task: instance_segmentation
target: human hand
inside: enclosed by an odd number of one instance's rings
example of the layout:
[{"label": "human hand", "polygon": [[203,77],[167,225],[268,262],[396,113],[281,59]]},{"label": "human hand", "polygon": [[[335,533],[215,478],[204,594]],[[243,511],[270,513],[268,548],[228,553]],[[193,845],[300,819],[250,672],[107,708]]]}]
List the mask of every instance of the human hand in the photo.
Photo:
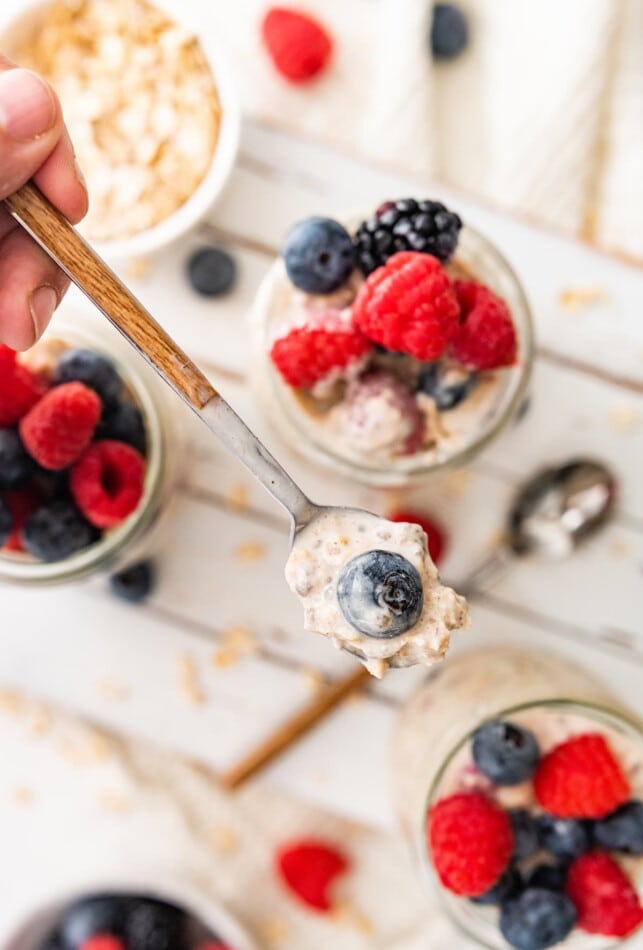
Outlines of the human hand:
[{"label": "human hand", "polygon": [[77,223],[87,212],[88,198],[83,176],[76,162],[70,138],[63,122],[60,104],[51,87],[33,72],[19,68],[0,54],[0,340],[16,350],[27,349],[40,337],[70,283],[62,272],[11,217],[1,202],[31,178],[72,223]]}]

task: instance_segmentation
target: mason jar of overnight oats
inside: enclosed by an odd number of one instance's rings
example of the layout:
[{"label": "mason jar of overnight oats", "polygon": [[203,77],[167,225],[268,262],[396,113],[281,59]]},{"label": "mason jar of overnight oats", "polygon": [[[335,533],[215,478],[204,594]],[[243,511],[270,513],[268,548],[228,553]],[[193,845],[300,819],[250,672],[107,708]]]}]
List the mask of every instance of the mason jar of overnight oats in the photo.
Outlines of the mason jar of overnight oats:
[{"label": "mason jar of overnight oats", "polygon": [[[95,326],[79,316],[65,313],[58,316],[42,339],[26,353],[17,354],[3,384],[11,394],[11,378],[14,373],[40,394],[29,398],[34,419],[30,426],[27,412],[9,425],[5,419],[0,428],[11,432],[10,460],[0,445],[0,504],[10,519],[0,546],[0,580],[34,586],[72,581],[97,573],[115,573],[149,556],[156,547],[171,497],[180,478],[185,456],[184,437],[171,396],[143,361],[108,326]],[[84,447],[72,446],[70,459],[59,458],[57,443],[66,437],[57,433],[60,414],[71,413],[60,425],[88,426]],[[72,400],[64,408],[38,409],[40,403],[65,384]],[[83,353],[98,358],[98,369],[87,364]],[[94,413],[91,419],[74,420],[74,413]],[[99,372],[95,391],[90,375]],[[75,406],[80,387],[82,405]],[[51,458],[41,458],[39,452],[51,453]]]},{"label": "mason jar of overnight oats", "polygon": [[[533,332],[530,308],[518,277],[495,245],[441,205],[410,199],[384,204],[369,218],[354,217],[346,228],[355,253],[338,286],[333,274],[328,282],[310,281],[292,261],[292,244],[306,240],[306,221],[295,226],[286,238],[281,259],[275,262],[261,285],[252,314],[253,377],[261,405],[280,436],[291,448],[315,462],[369,485],[398,486],[411,483],[438,470],[467,464],[507,427],[525,401],[533,359]],[[434,231],[441,214],[459,222],[449,250],[438,261],[439,242],[410,230],[416,223]],[[385,304],[391,312],[384,314],[377,298],[391,271],[400,271],[403,263],[409,270],[407,284],[420,289],[411,300],[402,276],[395,274]],[[431,337],[431,322],[446,296],[453,297],[454,309],[445,321],[445,308],[438,315],[440,326]],[[373,244],[390,240],[403,251],[395,257],[388,252],[371,256]],[[320,258],[333,262],[333,254],[313,234],[311,241]],[[379,282],[365,307],[364,283]],[[424,336],[418,344],[413,321]],[[395,236],[395,229],[406,229],[405,236]],[[461,341],[452,340],[452,331],[460,333]],[[396,332],[406,322],[408,333]]]},{"label": "mason jar of overnight oats", "polygon": [[437,891],[450,917],[470,937],[491,950],[538,950],[552,945],[597,950],[615,946],[638,930],[643,920],[643,726],[592,673],[562,658],[521,648],[495,646],[466,652],[432,671],[403,708],[395,735],[393,768],[395,800],[400,823],[422,878]]}]

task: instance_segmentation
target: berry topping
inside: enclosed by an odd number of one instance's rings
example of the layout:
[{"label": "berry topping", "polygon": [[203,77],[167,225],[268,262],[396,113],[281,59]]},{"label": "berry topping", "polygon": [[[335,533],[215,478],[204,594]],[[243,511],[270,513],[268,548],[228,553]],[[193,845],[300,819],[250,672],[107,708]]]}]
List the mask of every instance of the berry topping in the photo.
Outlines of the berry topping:
[{"label": "berry topping", "polygon": [[540,888],[528,888],[520,896],[504,905],[501,910],[499,923],[501,932],[510,945],[518,950],[544,950],[564,940],[572,930],[576,921],[576,912],[572,901],[563,894]]},{"label": "berry topping", "polygon": [[418,450],[422,444],[426,425],[425,417],[410,389],[393,374],[385,371],[373,371],[349,383],[344,400],[333,408],[331,415],[332,422],[342,440],[365,457],[386,453],[386,457],[410,454]]},{"label": "berry topping", "polygon": [[125,443],[109,440],[94,442],[70,471],[70,490],[77,505],[91,524],[99,528],[108,528],[119,524],[135,511],[143,496],[145,473],[145,460],[135,449]]},{"label": "berry topping", "polygon": [[233,287],[236,281],[237,273],[236,263],[232,256],[225,250],[221,248],[208,246],[199,248],[190,255],[186,267],[189,283],[198,294],[208,297],[217,297],[228,293]]},{"label": "berry topping", "polygon": [[17,430],[10,428],[0,430],[0,490],[18,488],[34,474],[36,467],[30,456],[26,453]]},{"label": "berry topping", "polygon": [[600,852],[592,852],[578,858],[570,867],[567,875],[566,890],[577,910],[579,927],[587,932],[624,938],[634,932],[643,923],[643,911],[637,893],[629,879],[611,856]]},{"label": "berry topping", "polygon": [[320,217],[311,217],[295,224],[286,235],[281,251],[289,279],[297,287],[307,293],[325,295],[337,290],[349,277],[355,266],[355,255],[351,237],[343,226],[333,219]]},{"label": "berry topping", "polygon": [[101,401],[95,392],[80,382],[69,382],[48,391],[20,422],[20,434],[26,450],[43,468],[60,471],[75,462],[90,443],[101,415]]},{"label": "berry topping", "polygon": [[417,569],[405,558],[399,554],[375,549],[356,556],[345,565],[338,580],[337,593],[340,608],[347,621],[360,632],[369,637],[388,638],[400,635],[415,626],[421,616],[424,600],[422,581]]},{"label": "berry topping", "polygon": [[59,499],[40,506],[24,523],[21,533],[22,546],[31,555],[44,562],[54,562],[64,559],[94,543],[98,538],[98,534],[71,501]]},{"label": "berry topping", "polygon": [[80,950],[127,950],[125,943],[119,938],[109,934],[97,934],[88,938],[81,946]]},{"label": "berry topping", "polygon": [[593,834],[596,844],[607,850],[616,851],[639,856],[643,856],[643,802],[639,800],[632,800],[601,820],[594,823]]},{"label": "berry topping", "polygon": [[353,306],[353,319],[365,336],[389,350],[406,353],[423,361],[435,360],[440,357],[456,331],[459,309],[451,281],[439,262],[432,256],[415,252],[400,252],[389,259],[387,263],[372,273],[361,287]]},{"label": "berry topping", "polygon": [[454,288],[460,308],[460,324],[451,344],[450,352],[453,357],[467,367],[474,370],[488,370],[514,364],[517,356],[517,342],[516,331],[508,308],[505,302],[488,288],[473,281],[454,281]]},{"label": "berry topping", "polygon": [[303,840],[290,843],[279,849],[275,857],[276,868],[281,877],[292,893],[309,907],[319,911],[329,911],[332,907],[330,889],[335,879],[349,870],[350,864],[346,856],[334,846],[318,840]]},{"label": "berry topping", "polygon": [[11,535],[13,527],[13,517],[10,508],[4,499],[0,495],[0,547],[4,546]]},{"label": "berry topping", "polygon": [[102,895],[82,899],[74,903],[65,911],[60,926],[60,941],[62,950],[80,950],[88,939],[97,934],[108,934],[122,938],[124,934],[125,914],[127,903],[126,899],[115,895]]},{"label": "berry topping", "polygon": [[436,871],[444,887],[460,896],[477,897],[484,894],[497,883],[508,866],[514,845],[510,822],[505,812],[481,793],[456,793],[441,800],[431,809],[428,822],[428,839]]},{"label": "berry topping", "polygon": [[445,364],[441,362],[434,362],[426,365],[421,371],[418,378],[418,390],[432,398],[440,411],[447,411],[456,407],[469,396],[476,386],[479,380],[477,375],[466,370],[463,367]]},{"label": "berry topping", "polygon": [[103,403],[109,404],[118,398],[122,389],[122,383],[121,378],[111,361],[95,351],[84,349],[68,349],[62,354],[54,371],[53,378],[54,385],[76,381],[82,383],[97,393]]},{"label": "berry topping", "polygon": [[161,900],[150,898],[132,898],[128,902],[125,924],[125,939],[128,950],[187,950],[187,944],[184,934],[186,927],[186,916],[184,912],[173,905]]},{"label": "berry topping", "polygon": [[539,848],[539,829],[535,817],[525,809],[517,808],[508,810],[508,814],[514,837],[514,859],[518,861],[524,860],[534,855]]},{"label": "berry topping", "polygon": [[388,516],[388,520],[398,523],[409,523],[419,525],[424,531],[427,536],[427,541],[429,553],[434,563],[438,565],[444,554],[447,544],[444,529],[431,517],[426,514],[410,510],[398,510]]},{"label": "berry topping", "polygon": [[43,499],[41,495],[34,487],[28,485],[18,489],[4,492],[2,498],[11,513],[12,521],[12,528],[11,533],[5,541],[4,547],[5,551],[20,552],[24,550],[21,533],[23,527],[27,519],[42,503]]},{"label": "berry topping", "polygon": [[539,747],[534,734],[529,730],[512,723],[501,720],[493,720],[483,724],[474,732],[472,742],[472,756],[477,767],[485,776],[498,785],[515,785],[530,778],[539,759]]},{"label": "berry topping", "polygon": [[344,371],[357,362],[362,360],[372,347],[369,342],[359,331],[347,324],[336,321],[331,321],[326,325],[305,326],[293,329],[287,335],[275,341],[270,354],[273,362],[286,382],[290,385],[298,388],[309,387],[322,380],[335,371]]},{"label": "berry topping", "polygon": [[436,3],[434,7],[430,33],[430,44],[433,57],[440,60],[450,60],[457,57],[468,45],[469,35],[468,21],[460,8],[450,3]]},{"label": "berry topping", "polygon": [[482,905],[502,905],[519,894],[522,889],[522,878],[520,872],[515,868],[510,866],[502,875],[496,884],[483,894],[479,896],[470,898],[472,902]]},{"label": "berry topping", "polygon": [[568,868],[567,864],[549,864],[543,863],[535,867],[532,871],[528,879],[528,886],[532,888],[543,888],[555,891],[564,891]]},{"label": "berry topping", "polygon": [[262,37],[269,54],[276,68],[283,77],[293,83],[302,83],[318,75],[326,66],[332,54],[333,47],[332,38],[321,24],[317,20],[305,13],[294,9],[273,6],[267,13],[262,22]]},{"label": "berry topping", "polygon": [[586,733],[572,738],[558,745],[542,758],[534,775],[534,788],[536,799],[545,810],[558,817],[565,818],[602,818],[626,802],[631,795],[628,781],[604,737],[597,733]]},{"label": "berry topping", "polygon": [[454,253],[462,223],[458,215],[449,211],[443,204],[429,200],[402,199],[386,202],[379,207],[374,216],[361,223],[355,235],[355,244],[360,268],[366,276],[387,262],[390,257],[401,251],[413,251],[429,254],[443,262],[448,261]]},{"label": "berry topping", "polygon": [[24,366],[17,362],[15,352],[0,343],[0,427],[13,426],[38,402],[44,391],[44,387],[40,379]]},{"label": "berry topping", "polygon": [[146,560],[137,563],[111,576],[109,581],[112,592],[120,599],[132,603],[139,603],[146,599],[154,586],[155,576],[155,569],[152,561]]},{"label": "berry topping", "polygon": [[587,824],[579,820],[564,818],[558,818],[548,815],[541,815],[538,821],[541,845],[556,857],[565,860],[570,860],[579,856],[587,851],[590,846],[590,834]]},{"label": "berry topping", "polygon": [[119,400],[115,403],[105,407],[95,435],[96,439],[114,440],[124,442],[132,446],[142,454],[146,452],[146,432],[142,414],[136,405],[128,401]]}]

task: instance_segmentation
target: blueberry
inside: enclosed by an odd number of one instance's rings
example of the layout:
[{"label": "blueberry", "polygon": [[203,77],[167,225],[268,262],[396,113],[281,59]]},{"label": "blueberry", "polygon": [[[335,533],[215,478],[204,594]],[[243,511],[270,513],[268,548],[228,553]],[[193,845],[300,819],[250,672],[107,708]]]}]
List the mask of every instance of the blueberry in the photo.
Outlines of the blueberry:
[{"label": "blueberry", "polygon": [[398,636],[413,627],[419,619],[423,608],[423,591],[421,578],[415,567],[405,558],[398,554],[380,550],[373,550],[357,556],[346,564],[339,578],[337,591],[340,607],[347,621],[360,632],[368,636],[383,638]]},{"label": "blueberry", "polygon": [[13,522],[13,518],[10,510],[6,502],[0,496],[0,547],[3,546],[11,534]]},{"label": "blueberry", "polygon": [[111,576],[109,581],[112,592],[119,598],[130,603],[139,603],[146,599],[153,588],[155,579],[155,571],[153,562],[145,560],[132,565],[125,569]]},{"label": "blueberry", "polygon": [[513,867],[509,867],[504,873],[495,885],[483,894],[475,898],[471,898],[472,902],[482,905],[501,905],[517,896],[522,888],[522,878],[518,870]]},{"label": "blueberry", "polygon": [[124,442],[136,448],[144,456],[146,452],[146,431],[142,413],[135,404],[129,401],[120,400],[104,409],[96,434],[96,439],[112,439]]},{"label": "blueberry", "polygon": [[125,936],[128,950],[187,950],[186,932],[187,928],[187,918],[185,912],[169,903],[155,898],[132,898],[128,907],[125,926]]},{"label": "blueberry", "polygon": [[59,936],[62,950],[80,950],[87,940],[98,933],[106,933],[118,937],[124,937],[127,905],[127,899],[119,895],[104,894],[81,899],[70,906],[63,915],[59,929]]},{"label": "blueberry", "polygon": [[418,389],[422,392],[433,398],[438,409],[442,411],[447,411],[455,407],[468,397],[478,383],[479,379],[477,375],[459,367],[449,366],[439,362],[427,363],[418,376]]},{"label": "blueberry", "polygon": [[588,825],[579,820],[559,818],[548,815],[541,815],[538,821],[540,840],[543,847],[556,857],[569,860],[578,857],[589,849],[591,842]]},{"label": "blueberry", "polygon": [[511,809],[507,813],[511,824],[514,837],[514,858],[519,861],[527,859],[537,852],[539,848],[539,830],[537,822],[533,815],[525,809]]},{"label": "blueberry", "polygon": [[41,561],[52,562],[64,559],[94,543],[99,537],[97,530],[87,522],[72,502],[64,499],[58,499],[41,506],[28,518],[22,529],[22,540],[26,550]]},{"label": "blueberry", "polygon": [[530,874],[526,885],[531,888],[542,888],[554,891],[564,891],[568,868],[566,864],[548,864],[544,863],[535,867]]},{"label": "blueberry", "polygon": [[576,920],[576,910],[570,899],[565,895],[541,888],[528,888],[519,897],[506,903],[501,909],[499,925],[502,933],[508,943],[519,950],[542,950],[560,942],[566,938],[573,928]]},{"label": "blueberry", "polygon": [[601,847],[611,851],[616,851],[639,856],[643,854],[643,801],[634,800],[627,803],[605,818],[595,822],[593,828],[594,841]]},{"label": "blueberry", "polygon": [[201,295],[209,297],[222,296],[233,288],[237,275],[237,266],[235,261],[229,253],[222,248],[210,246],[197,249],[190,257],[187,262],[187,274],[192,288]]},{"label": "blueberry", "polygon": [[355,253],[350,235],[342,225],[332,219],[319,217],[312,217],[295,224],[288,233],[282,247],[282,254],[288,275],[292,283],[301,290],[313,294],[329,294],[341,286],[350,275],[355,265]]},{"label": "blueberry", "polygon": [[109,404],[118,398],[122,389],[122,380],[112,362],[100,354],[88,349],[69,349],[63,353],[54,371],[53,378],[54,385],[75,381],[79,381],[96,392],[104,404]]},{"label": "blueberry", "polygon": [[469,29],[468,22],[462,10],[458,7],[449,3],[435,3],[433,10],[430,37],[431,50],[435,59],[448,60],[455,58],[466,48],[469,38]]},{"label": "blueberry", "polygon": [[493,720],[483,724],[473,733],[472,748],[473,759],[479,771],[498,785],[515,785],[529,778],[534,770],[539,758],[539,747],[535,737],[531,731],[509,722],[500,720]]},{"label": "blueberry", "polygon": [[10,428],[0,429],[0,490],[17,488],[30,478],[37,466],[25,450],[17,430]]}]

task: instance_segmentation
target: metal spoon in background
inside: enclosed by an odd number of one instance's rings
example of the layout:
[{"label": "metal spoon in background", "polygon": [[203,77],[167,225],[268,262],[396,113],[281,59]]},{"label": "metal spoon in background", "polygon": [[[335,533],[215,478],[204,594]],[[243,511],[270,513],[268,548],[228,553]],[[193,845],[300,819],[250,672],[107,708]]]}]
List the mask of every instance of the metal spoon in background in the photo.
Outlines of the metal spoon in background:
[{"label": "metal spoon in background", "polygon": [[463,595],[469,597],[491,585],[508,569],[515,558],[562,559],[571,555],[576,548],[605,524],[613,512],[616,495],[616,481],[612,472],[601,461],[579,458],[565,463],[540,470],[520,488],[508,512],[504,543],[484,561],[457,587]]}]

